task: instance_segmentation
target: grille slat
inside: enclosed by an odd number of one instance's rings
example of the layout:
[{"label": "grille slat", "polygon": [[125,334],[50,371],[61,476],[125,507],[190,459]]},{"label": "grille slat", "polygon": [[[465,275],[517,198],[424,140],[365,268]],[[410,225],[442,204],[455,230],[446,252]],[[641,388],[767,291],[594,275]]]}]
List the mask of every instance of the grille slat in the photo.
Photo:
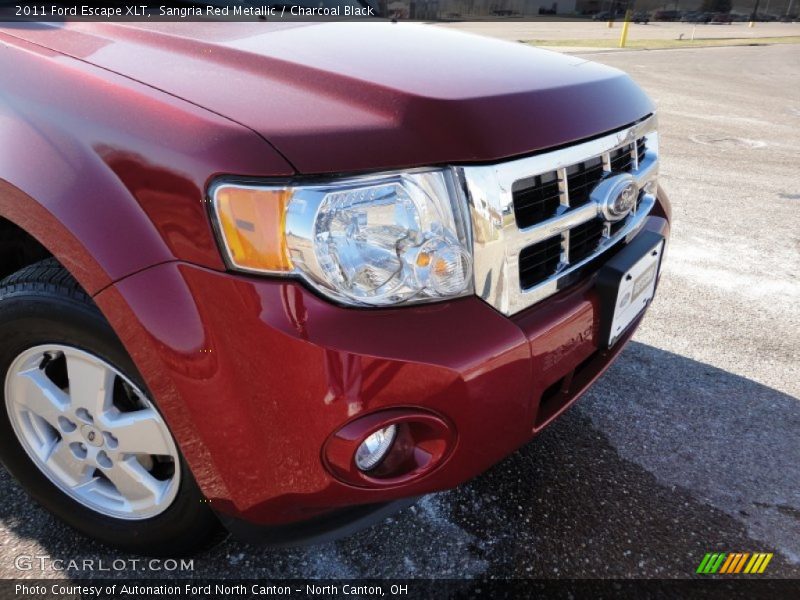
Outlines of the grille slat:
[{"label": "grille slat", "polygon": [[520,209],[533,209],[538,205],[542,203],[548,203],[555,202],[556,204],[560,203],[560,195],[559,193],[543,198],[535,198],[530,200],[526,202],[519,202]]},{"label": "grille slat", "polygon": [[610,236],[612,237],[624,228],[626,221],[622,220],[610,224]]},{"label": "grille slat", "polygon": [[523,288],[531,287],[547,279],[555,273],[561,260],[561,236],[556,236],[524,249],[520,254],[520,280]]},{"label": "grille slat", "polygon": [[[564,206],[568,210],[581,207],[590,202],[592,190],[610,173],[631,172],[644,160],[646,152],[645,137],[600,155],[560,169],[563,178],[560,182],[557,170],[514,182],[512,189],[513,205],[517,226],[522,229],[536,225],[558,214],[559,206]],[[573,227],[563,233],[524,248],[519,255],[519,272],[521,289],[526,290],[553,277],[562,267],[578,263],[595,253],[604,238],[604,232],[613,237],[625,227],[626,219],[608,224],[600,218],[596,218]]]},{"label": "grille slat", "polygon": [[611,168],[612,172],[631,171],[633,161],[632,156],[633,147],[631,143],[611,153],[610,160]]},{"label": "grille slat", "polygon": [[595,219],[572,229],[570,233],[570,262],[579,262],[594,252],[598,245],[602,236],[604,228],[604,222],[599,219]]},{"label": "grille slat", "polygon": [[570,206],[577,207],[586,204],[589,200],[591,191],[600,181],[604,175],[602,160],[600,157],[571,166],[567,170],[568,179],[567,184],[570,196]]},{"label": "grille slat", "polygon": [[512,190],[515,206],[515,215],[520,228],[524,228],[535,224],[555,215],[560,203],[560,194],[557,173],[554,171],[514,183]]},{"label": "grille slat", "polygon": [[637,150],[638,160],[640,163],[644,160],[646,149],[645,139],[641,139],[637,140]]}]

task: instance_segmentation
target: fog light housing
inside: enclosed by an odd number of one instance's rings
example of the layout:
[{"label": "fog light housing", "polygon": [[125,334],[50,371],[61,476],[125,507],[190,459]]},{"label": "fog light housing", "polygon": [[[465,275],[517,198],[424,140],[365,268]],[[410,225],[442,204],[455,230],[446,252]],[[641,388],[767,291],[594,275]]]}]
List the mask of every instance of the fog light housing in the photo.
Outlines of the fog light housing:
[{"label": "fog light housing", "polygon": [[334,477],[350,485],[369,488],[384,488],[407,484],[424,477],[446,462],[455,446],[457,436],[454,427],[441,417],[421,409],[403,407],[378,411],[358,417],[331,434],[322,449],[322,456],[325,467]]},{"label": "fog light housing", "polygon": [[356,466],[362,471],[366,472],[371,470],[378,466],[388,453],[392,446],[396,437],[397,430],[396,425],[391,425],[374,432],[365,439],[359,446],[356,452],[355,457]]}]

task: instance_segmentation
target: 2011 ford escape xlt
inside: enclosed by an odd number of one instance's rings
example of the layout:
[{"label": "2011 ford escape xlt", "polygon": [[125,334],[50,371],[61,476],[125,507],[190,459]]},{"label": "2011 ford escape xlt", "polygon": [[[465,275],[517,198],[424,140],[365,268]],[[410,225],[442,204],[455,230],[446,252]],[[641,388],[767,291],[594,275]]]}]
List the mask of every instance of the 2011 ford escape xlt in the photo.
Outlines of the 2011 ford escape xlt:
[{"label": "2011 ford escape xlt", "polygon": [[605,370],[631,336],[654,294],[669,229],[670,204],[657,182],[658,138],[653,104],[626,74],[582,59],[421,25],[386,23],[279,24],[257,23],[113,23],[5,24],[0,35],[0,458],[33,498],[78,530],[109,544],[141,553],[187,553],[226,528],[247,538],[283,545],[324,539],[366,526],[421,494],[456,486],[513,452],[560,414]]}]

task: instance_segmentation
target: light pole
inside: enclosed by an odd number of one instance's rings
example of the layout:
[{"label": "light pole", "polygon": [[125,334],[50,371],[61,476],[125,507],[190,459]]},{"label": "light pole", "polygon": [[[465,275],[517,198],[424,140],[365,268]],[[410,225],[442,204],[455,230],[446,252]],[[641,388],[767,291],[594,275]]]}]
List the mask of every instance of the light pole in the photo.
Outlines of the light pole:
[{"label": "light pole", "polygon": [[749,25],[749,27],[753,27],[757,18],[757,14],[760,0],[755,0],[755,4],[751,15],[751,19]]}]

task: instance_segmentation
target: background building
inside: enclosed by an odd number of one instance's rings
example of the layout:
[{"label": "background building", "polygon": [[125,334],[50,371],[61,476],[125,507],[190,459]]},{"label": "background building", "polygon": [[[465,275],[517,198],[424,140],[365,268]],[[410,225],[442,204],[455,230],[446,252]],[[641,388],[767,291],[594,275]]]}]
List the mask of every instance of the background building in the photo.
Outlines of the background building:
[{"label": "background building", "polygon": [[[497,17],[535,17],[540,15],[587,16],[603,11],[613,11],[622,16],[628,6],[627,0],[376,0],[376,4],[380,14],[421,20],[478,19]],[[631,0],[630,5],[634,10],[652,12],[659,10],[699,11],[714,9],[703,8],[704,0]],[[800,0],[759,0],[759,14],[786,15],[788,10],[795,14]],[[753,11],[755,0],[732,0],[732,12],[747,15]]]},{"label": "background building", "polygon": [[399,17],[417,19],[480,18],[499,16],[536,16],[542,14],[574,14],[576,10],[576,0],[390,0],[386,3],[389,13]]}]

